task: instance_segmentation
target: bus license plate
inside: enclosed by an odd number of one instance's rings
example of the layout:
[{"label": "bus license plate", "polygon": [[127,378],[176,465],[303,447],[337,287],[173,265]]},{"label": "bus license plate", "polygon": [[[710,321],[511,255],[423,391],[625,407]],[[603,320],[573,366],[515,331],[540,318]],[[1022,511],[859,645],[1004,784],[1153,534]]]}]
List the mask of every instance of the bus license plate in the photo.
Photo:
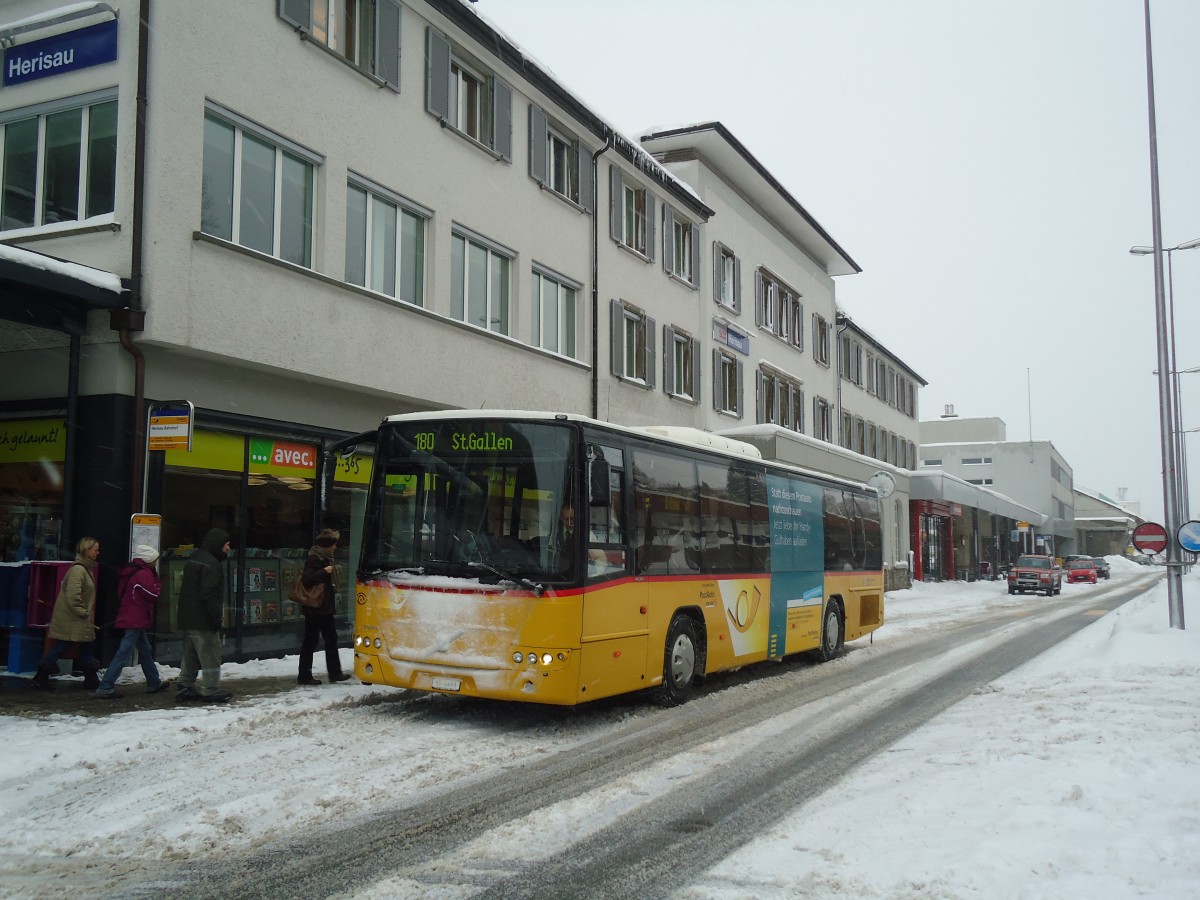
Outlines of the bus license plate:
[{"label": "bus license plate", "polygon": [[433,677],[431,684],[432,688],[436,690],[449,691],[458,692],[461,688],[461,680],[457,678],[437,677]]}]

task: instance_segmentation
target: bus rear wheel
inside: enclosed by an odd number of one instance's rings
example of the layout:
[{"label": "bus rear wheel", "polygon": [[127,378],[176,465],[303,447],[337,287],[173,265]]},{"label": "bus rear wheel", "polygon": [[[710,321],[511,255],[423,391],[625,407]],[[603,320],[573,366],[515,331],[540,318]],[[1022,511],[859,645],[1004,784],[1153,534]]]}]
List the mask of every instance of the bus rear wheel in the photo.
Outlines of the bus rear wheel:
[{"label": "bus rear wheel", "polygon": [[844,616],[839,602],[831,599],[826,606],[822,627],[821,642],[817,652],[821,661],[828,662],[836,657],[844,645]]},{"label": "bus rear wheel", "polygon": [[695,684],[698,653],[698,642],[695,622],[686,614],[677,614],[670,624],[665,645],[663,679],[658,692],[658,700],[664,706],[676,706],[686,701],[690,695]]}]

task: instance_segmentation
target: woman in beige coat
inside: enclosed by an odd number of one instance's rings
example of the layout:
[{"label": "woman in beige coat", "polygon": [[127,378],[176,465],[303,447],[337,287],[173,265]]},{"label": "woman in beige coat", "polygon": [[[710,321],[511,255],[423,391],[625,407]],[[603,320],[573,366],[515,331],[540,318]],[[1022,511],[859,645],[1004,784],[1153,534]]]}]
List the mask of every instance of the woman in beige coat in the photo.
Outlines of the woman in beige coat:
[{"label": "woman in beige coat", "polygon": [[100,546],[96,538],[84,537],[78,542],[76,559],[62,581],[53,612],[48,633],[51,643],[48,651],[42,658],[33,681],[35,686],[48,690],[55,690],[49,676],[57,671],[59,658],[72,647],[78,648],[78,661],[85,674],[84,687],[95,691],[99,684],[97,673],[99,665],[92,651],[96,628],[93,623],[96,594],[95,578]]}]

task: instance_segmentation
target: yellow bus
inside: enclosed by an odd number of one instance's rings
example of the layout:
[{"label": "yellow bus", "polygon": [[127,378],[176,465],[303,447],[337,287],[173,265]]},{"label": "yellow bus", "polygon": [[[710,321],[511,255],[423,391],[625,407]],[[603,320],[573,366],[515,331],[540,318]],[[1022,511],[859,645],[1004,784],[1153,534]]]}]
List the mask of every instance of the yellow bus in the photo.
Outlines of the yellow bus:
[{"label": "yellow bus", "polygon": [[810,650],[826,661],[882,624],[884,603],[878,494],[871,488],[767,461],[750,445],[692,429],[620,427],[573,415],[526,412],[451,412],[414,413],[387,418],[371,436],[375,446],[357,579],[354,638],[355,676],[366,682],[430,692],[570,706],[631,691],[652,690],[666,706],[685,701],[700,677]]}]

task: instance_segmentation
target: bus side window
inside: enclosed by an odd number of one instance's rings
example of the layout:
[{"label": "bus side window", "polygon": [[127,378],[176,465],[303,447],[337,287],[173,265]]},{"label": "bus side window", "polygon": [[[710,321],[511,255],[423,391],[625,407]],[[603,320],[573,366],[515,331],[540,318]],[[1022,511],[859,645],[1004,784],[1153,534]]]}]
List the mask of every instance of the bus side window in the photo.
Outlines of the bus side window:
[{"label": "bus side window", "polygon": [[627,567],[627,553],[625,545],[624,488],[624,454],[621,449],[592,445],[602,452],[608,467],[608,503],[604,506],[596,506],[588,508],[589,526],[588,576],[614,577],[624,573]]}]

